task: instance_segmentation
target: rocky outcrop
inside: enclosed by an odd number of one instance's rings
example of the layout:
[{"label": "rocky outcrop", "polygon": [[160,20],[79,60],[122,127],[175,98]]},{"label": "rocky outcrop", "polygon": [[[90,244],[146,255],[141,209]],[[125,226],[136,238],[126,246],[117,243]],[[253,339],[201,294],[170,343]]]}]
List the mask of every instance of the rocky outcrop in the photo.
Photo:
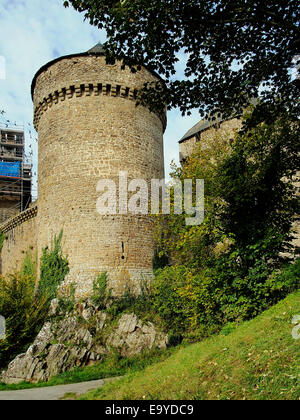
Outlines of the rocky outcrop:
[{"label": "rocky outcrop", "polygon": [[24,381],[33,382],[46,381],[56,375],[76,367],[80,367],[99,362],[114,349],[118,351],[124,357],[131,356],[153,348],[166,348],[168,339],[166,334],[161,332],[150,322],[144,323],[133,313],[124,313],[117,320],[104,312],[100,311],[89,301],[78,303],[73,311],[64,315],[56,298],[51,303],[49,315],[49,319],[45,324],[33,343],[25,353],[20,355],[13,360],[2,374],[0,381],[7,383],[18,383]]},{"label": "rocky outcrop", "polygon": [[109,337],[107,341],[108,346],[119,349],[122,356],[131,356],[141,352],[145,349],[150,349],[154,347],[165,348],[167,343],[167,339],[166,335],[162,333],[158,333],[156,327],[151,323],[144,323],[133,313],[131,314],[124,314],[119,321],[117,328]]}]

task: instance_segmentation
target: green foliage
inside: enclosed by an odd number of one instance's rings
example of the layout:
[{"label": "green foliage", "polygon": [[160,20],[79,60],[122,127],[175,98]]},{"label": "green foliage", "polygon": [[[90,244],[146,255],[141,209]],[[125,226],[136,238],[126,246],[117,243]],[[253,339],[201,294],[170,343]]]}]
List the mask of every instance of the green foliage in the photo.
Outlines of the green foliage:
[{"label": "green foliage", "polygon": [[164,268],[165,267],[169,264],[169,260],[168,256],[163,253],[160,253],[158,249],[155,249],[155,251],[153,259],[153,269],[156,270],[160,268]]},{"label": "green foliage", "polygon": [[164,322],[165,326],[169,328],[172,335],[179,334],[187,338],[191,335],[199,339],[212,334],[217,331],[222,323],[222,315],[219,304],[220,296],[220,291],[214,274],[208,269],[201,271],[192,271],[188,268],[183,266],[175,266],[166,268],[157,272],[154,284],[154,294],[153,303],[155,310]]},{"label": "green foliage", "polygon": [[37,261],[33,260],[33,259],[32,255],[28,252],[25,257],[20,273],[25,276],[32,276],[36,277],[37,269]]},{"label": "green foliage", "polygon": [[224,135],[216,134],[206,146],[202,149],[201,144],[189,158],[183,167],[179,169],[174,163],[171,177],[175,180],[183,183],[185,179],[191,179],[195,183],[197,179],[204,179],[205,183],[205,214],[203,223],[199,225],[189,226],[186,223],[186,214],[178,215],[174,214],[174,192],[172,188],[171,193],[171,215],[157,216],[157,228],[156,233],[157,247],[159,251],[158,255],[161,259],[164,257],[177,265],[184,265],[190,268],[205,267],[215,258],[216,251],[216,247],[226,249],[230,241],[230,235],[225,236],[218,215],[223,210],[224,202],[220,196],[219,191],[219,180],[217,174],[219,168],[232,151],[228,141],[233,132],[229,132]]},{"label": "green foliage", "polygon": [[290,250],[293,216],[299,212],[299,204],[295,194],[294,177],[299,166],[299,149],[300,125],[284,113],[275,121],[268,124],[264,123],[247,132],[239,133],[230,144],[227,139],[216,136],[213,141],[201,146],[194,152],[181,169],[174,168],[173,177],[180,179],[205,179],[205,220],[200,226],[186,226],[184,216],[170,215],[158,218],[157,243],[162,255],[169,256],[172,266],[157,271],[154,286],[154,309],[171,331],[192,339],[199,339],[216,331],[226,324],[252,318],[299,287],[299,258],[293,265],[287,264],[288,258],[282,257]]},{"label": "green foliage", "polygon": [[[219,112],[228,117],[233,110],[240,111],[249,100],[261,96],[260,117],[263,111],[270,112],[280,102],[283,107],[294,111],[299,110],[299,79],[292,82],[290,70],[294,59],[299,53],[298,41],[299,23],[298,2],[294,0],[285,1],[279,0],[247,1],[209,0],[205,1],[193,0],[186,1],[176,0],[164,2],[158,0],[144,1],[69,0],[64,2],[65,7],[71,4],[77,11],[82,12],[92,25],[106,30],[108,39],[104,45],[108,62],[113,62],[113,58],[123,60],[135,72],[139,70],[142,63],[160,74],[164,81],[151,84],[145,87],[142,101],[150,106],[150,110],[159,109],[166,104],[170,107],[177,107],[184,113],[196,108],[203,115],[207,112]],[[184,71],[178,71],[177,65],[180,58],[185,66]],[[187,60],[182,60],[182,52],[187,53]]]},{"label": "green foliage", "polygon": [[6,336],[5,340],[0,340],[0,368],[5,367],[9,361],[19,354],[25,351],[29,345],[37,335],[41,328],[48,312],[48,302],[45,296],[36,296],[34,292],[36,283],[36,279],[33,275],[16,274],[6,278],[0,277],[0,314],[6,318]]},{"label": "green foliage", "polygon": [[161,317],[165,324],[171,331],[191,339],[200,339],[216,332],[223,326],[229,323],[250,319],[276,303],[300,287],[300,258],[293,264],[288,264],[279,269],[272,271],[264,261],[258,260],[249,270],[246,276],[241,275],[234,252],[231,256],[226,255],[218,260],[215,266],[201,270],[192,270],[183,266],[176,266],[158,270],[154,283],[154,294],[153,303],[155,312]]},{"label": "green foliage", "polygon": [[153,302],[155,310],[156,310],[170,330],[179,333],[183,333],[188,327],[188,320],[192,317],[191,308],[187,299],[180,295],[179,291],[185,284],[185,280],[188,275],[189,270],[182,266],[180,267],[168,267],[162,270],[157,270],[153,289],[154,297]]},{"label": "green foliage", "polygon": [[236,330],[237,326],[237,324],[235,323],[229,323],[227,324],[222,328],[221,333],[222,334],[226,336],[230,334],[234,331]]},{"label": "green foliage", "polygon": [[267,279],[266,286],[270,292],[272,299],[278,301],[283,298],[288,294],[300,287],[300,257],[292,264],[286,264],[283,268],[275,270]]},{"label": "green foliage", "polygon": [[280,253],[288,250],[288,243],[291,238],[291,227],[294,215],[300,212],[298,199],[295,194],[295,187],[292,182],[297,170],[300,166],[300,123],[291,119],[285,114],[270,124],[263,123],[245,134],[239,134],[232,147],[232,154],[219,166],[217,175],[219,183],[218,195],[226,202],[219,217],[226,235],[233,235],[240,256],[247,269],[253,260],[262,258],[266,261],[272,259],[274,263],[278,260]]},{"label": "green foliage", "polygon": [[93,285],[93,295],[91,296],[91,300],[95,306],[96,305],[99,309],[105,309],[107,302],[108,299],[110,295],[110,291],[107,290],[107,273],[103,272],[94,280]]},{"label": "green foliage", "polygon": [[137,294],[133,294],[128,286],[124,294],[120,297],[111,297],[108,305],[106,311],[113,316],[116,317],[124,312],[129,313],[135,313],[138,317],[144,321],[157,321],[155,325],[159,325],[160,319],[157,318],[155,311],[152,304],[152,290],[148,287],[146,283],[142,281],[140,285],[140,294],[136,295]]},{"label": "green foliage", "polygon": [[[6,318],[7,335],[5,340],[0,341],[0,367],[5,367],[9,361],[19,354],[25,351],[32,342],[40,330],[47,316],[49,308],[49,304],[52,299],[56,297],[57,289],[69,271],[67,259],[63,258],[61,248],[62,233],[56,238],[55,236],[52,250],[45,248],[41,259],[41,278],[36,294],[36,272],[37,264],[30,253],[26,254],[20,273],[15,274],[6,278],[0,277],[0,314]],[[75,299],[74,295],[75,291],[71,287],[69,295],[61,297],[61,304],[67,311],[74,305]]]},{"label": "green foliage", "polygon": [[65,314],[69,313],[74,310],[76,301],[75,300],[76,287],[75,283],[71,283],[71,284],[65,286],[63,292],[62,290],[58,297],[59,303],[59,308],[61,312]]},{"label": "green foliage", "polygon": [[38,287],[38,294],[48,296],[48,299],[51,300],[55,298],[57,294],[58,287],[63,281],[65,277],[69,271],[69,267],[67,258],[63,257],[62,253],[61,244],[62,236],[63,232],[60,232],[59,236],[54,238],[52,249],[50,249],[47,247],[43,249],[43,253],[41,259],[40,275],[40,279]]},{"label": "green foliage", "polygon": [[152,320],[156,316],[152,303],[152,292],[150,288],[148,288],[146,283],[142,281],[140,285],[141,291],[138,295],[132,292],[128,286],[122,296],[111,296],[111,290],[107,289],[108,280],[107,279],[107,273],[101,273],[93,283],[93,295],[91,296],[91,300],[98,309],[103,310],[112,316],[115,317],[123,313],[134,313],[143,320]]}]

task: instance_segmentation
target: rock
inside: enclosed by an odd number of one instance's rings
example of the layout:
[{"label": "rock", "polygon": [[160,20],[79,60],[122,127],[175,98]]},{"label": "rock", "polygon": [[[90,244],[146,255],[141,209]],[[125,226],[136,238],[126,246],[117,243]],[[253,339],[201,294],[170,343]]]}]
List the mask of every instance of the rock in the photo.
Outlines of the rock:
[{"label": "rock", "polygon": [[139,320],[135,314],[125,314],[120,318],[117,329],[110,335],[107,341],[107,346],[117,348],[120,350],[122,356],[131,356],[137,354],[146,349],[150,350],[155,346],[162,349],[166,348],[168,342],[168,338],[166,334],[163,334],[157,331],[154,325],[150,322],[144,324]]},{"label": "rock", "polygon": [[95,312],[93,308],[87,308],[82,311],[82,317],[87,321],[89,321],[95,314]]},{"label": "rock", "polygon": [[120,334],[125,333],[131,333],[137,328],[138,324],[138,319],[136,315],[134,314],[124,314],[119,321],[118,330],[118,331]]},{"label": "rock", "polygon": [[87,306],[87,303],[85,302],[81,302],[77,303],[75,308],[76,310],[79,315],[82,315],[82,313]]},{"label": "rock", "polygon": [[65,371],[66,371],[69,365],[68,360],[70,353],[70,351],[62,344],[55,344],[50,347],[49,355],[48,353],[48,355],[45,361],[46,361],[47,370],[46,374],[48,378],[49,378]]},{"label": "rock", "polygon": [[103,328],[105,324],[105,322],[107,318],[107,314],[103,312],[99,312],[98,314],[97,312],[96,323],[96,328],[99,330],[103,329]]},{"label": "rock", "polygon": [[5,318],[1,315],[0,316],[0,340],[4,340],[6,336],[6,322]]},{"label": "rock", "polygon": [[[35,348],[35,354],[38,353],[42,353],[53,339],[54,339],[54,336],[51,328],[52,326],[51,322],[46,322],[37,336],[32,347],[34,346]],[[28,353],[30,349],[29,347],[28,351]]]},{"label": "rock", "polygon": [[13,384],[18,383],[24,380],[24,374],[25,360],[26,353],[23,353],[16,357],[8,366],[7,370],[2,373],[1,381],[8,384]]},{"label": "rock", "polygon": [[73,312],[60,319],[53,317],[60,313],[59,301],[55,298],[51,303],[50,313],[52,317],[43,327],[26,353],[20,355],[12,361],[0,379],[6,383],[17,383],[23,381],[33,382],[46,381],[52,377],[75,367],[89,365],[102,360],[104,356],[109,354],[112,348],[117,349],[122,356],[131,356],[154,347],[166,348],[167,342],[167,335],[158,331],[152,322],[144,323],[133,313],[122,315],[116,327],[111,331],[114,319],[106,313],[98,311],[89,301],[77,304]]},{"label": "rock", "polygon": [[94,344],[91,350],[92,350],[92,353],[94,353],[97,360],[101,359],[103,355],[107,354],[107,350],[105,346],[100,345],[96,343],[97,344]]},{"label": "rock", "polygon": [[59,314],[59,299],[55,298],[57,299],[53,299],[50,304],[49,312],[49,316],[51,317],[55,316]]}]

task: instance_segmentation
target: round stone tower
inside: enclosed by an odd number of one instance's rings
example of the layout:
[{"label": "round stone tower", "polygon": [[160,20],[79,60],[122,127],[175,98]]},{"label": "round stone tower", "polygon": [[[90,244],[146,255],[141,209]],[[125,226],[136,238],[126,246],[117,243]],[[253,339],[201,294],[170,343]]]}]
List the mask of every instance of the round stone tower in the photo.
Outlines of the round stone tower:
[{"label": "round stone tower", "polygon": [[129,68],[121,69],[121,64],[107,65],[101,43],[87,52],[62,57],[48,63],[39,70],[33,79],[32,92],[34,103],[34,125],[39,134],[38,177],[38,247],[39,253],[63,230],[63,253],[68,256],[70,271],[67,280],[75,283],[78,296],[88,295],[91,291],[93,282],[101,272],[107,272],[110,287],[115,295],[120,295],[129,287],[137,293],[141,282],[152,278],[153,241],[150,216],[129,214],[101,215],[97,212],[96,204],[100,194],[95,190],[100,179],[112,179],[118,186],[120,170],[128,172],[128,181],[133,178],[144,179],[149,183],[152,178],[160,179],[164,178],[163,147],[163,133],[166,122],[165,115],[158,115],[141,106],[136,107],[136,95],[145,82],[157,81],[159,76],[143,67],[140,72],[132,73]]}]

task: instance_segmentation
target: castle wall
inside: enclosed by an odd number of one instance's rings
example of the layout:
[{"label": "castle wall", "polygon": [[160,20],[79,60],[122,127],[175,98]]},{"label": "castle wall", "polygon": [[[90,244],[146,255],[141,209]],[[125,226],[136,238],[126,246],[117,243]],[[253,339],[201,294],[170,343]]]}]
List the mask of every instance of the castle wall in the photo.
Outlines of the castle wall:
[{"label": "castle wall", "polygon": [[214,141],[217,136],[224,136],[224,138],[234,138],[235,133],[241,128],[242,121],[238,119],[230,119],[232,120],[224,121],[221,123],[219,128],[212,127],[200,133],[200,140],[197,140],[196,136],[191,137],[179,143],[179,148],[180,162],[181,162],[188,158],[193,152],[197,146],[201,145],[201,148],[205,148],[207,145],[211,145]]},{"label": "castle wall", "polygon": [[6,238],[4,241],[1,255],[2,275],[7,275],[19,270],[22,266],[25,257],[28,252],[34,257],[35,257],[37,250],[37,206],[34,206],[10,219],[0,226],[1,231],[5,234]]},{"label": "castle wall", "polygon": [[67,281],[76,283],[78,295],[82,296],[91,293],[93,281],[99,273],[107,271],[109,276],[109,286],[117,296],[125,292],[126,286],[137,292],[141,281],[152,277],[153,242],[150,219],[144,215],[118,215],[102,216],[97,212],[96,205],[100,193],[95,190],[99,179],[111,179],[118,183],[119,171],[127,171],[129,180],[133,178],[143,178],[150,184],[150,178],[164,178],[163,147],[163,135],[165,116],[158,116],[142,106],[136,107],[135,97],[144,82],[155,80],[154,76],[145,69],[134,74],[127,69],[122,71],[119,63],[108,67],[103,56],[88,56],[62,60],[52,65],[38,76],[34,92],[35,116],[35,125],[39,135],[39,185],[38,243],[39,257],[43,247],[50,243],[54,235],[63,230],[63,253],[69,256],[70,272]]},{"label": "castle wall", "polygon": [[2,199],[0,201],[0,224],[4,223],[7,220],[13,217],[19,213],[20,211],[17,205],[18,203],[16,200]]}]

